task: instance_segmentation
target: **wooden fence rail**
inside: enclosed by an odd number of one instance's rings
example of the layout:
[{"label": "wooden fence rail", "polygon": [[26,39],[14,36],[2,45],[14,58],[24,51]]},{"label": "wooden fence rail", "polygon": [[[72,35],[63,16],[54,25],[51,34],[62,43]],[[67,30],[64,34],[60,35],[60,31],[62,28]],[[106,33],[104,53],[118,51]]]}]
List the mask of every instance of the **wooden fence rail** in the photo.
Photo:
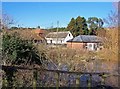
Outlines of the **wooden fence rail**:
[{"label": "wooden fence rail", "polygon": [[51,72],[56,74],[56,89],[59,89],[60,85],[60,74],[70,74],[68,75],[73,74],[77,75],[76,80],[76,87],[80,87],[80,82],[81,84],[80,79],[81,75],[85,74],[88,75],[89,75],[89,79],[87,84],[89,89],[90,89],[92,85],[91,84],[92,80],[92,76],[95,75],[97,75],[101,77],[102,79],[102,80],[101,84],[104,85],[105,83],[105,78],[108,76],[120,76],[118,74],[116,75],[111,75],[110,73],[106,72],[75,72],[69,71],[55,70],[50,70],[46,69],[36,68],[23,67],[13,66],[9,66],[1,65],[2,69],[2,70],[6,71],[7,70],[12,71],[16,71],[17,69],[22,70],[32,70],[33,72],[33,79],[34,77],[33,82],[33,89],[36,89],[37,85],[37,80],[38,72],[41,71],[45,71],[49,73]]}]

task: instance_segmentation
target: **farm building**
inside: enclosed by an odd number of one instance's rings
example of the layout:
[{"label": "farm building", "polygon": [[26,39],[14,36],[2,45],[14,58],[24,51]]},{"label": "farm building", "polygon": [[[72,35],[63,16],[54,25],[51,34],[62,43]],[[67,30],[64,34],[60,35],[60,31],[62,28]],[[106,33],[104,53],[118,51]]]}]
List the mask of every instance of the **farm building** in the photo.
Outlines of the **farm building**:
[{"label": "farm building", "polygon": [[67,47],[69,48],[78,49],[83,50],[81,49],[86,49],[91,51],[98,50],[102,49],[102,38],[96,36],[90,35],[80,35],[76,37],[75,37],[72,39],[68,41],[67,42]]},{"label": "farm building", "polygon": [[67,41],[73,38],[73,36],[70,31],[64,31],[62,32],[51,32],[47,34],[49,35],[46,35],[45,39],[47,40],[47,44],[58,45],[60,45],[65,44],[63,45],[67,44]]}]

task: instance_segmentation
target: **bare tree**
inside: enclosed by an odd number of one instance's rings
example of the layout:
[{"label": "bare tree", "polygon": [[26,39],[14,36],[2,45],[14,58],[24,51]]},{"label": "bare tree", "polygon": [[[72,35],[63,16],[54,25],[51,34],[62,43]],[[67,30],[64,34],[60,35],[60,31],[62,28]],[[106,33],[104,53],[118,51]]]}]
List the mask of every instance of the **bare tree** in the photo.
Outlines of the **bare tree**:
[{"label": "bare tree", "polygon": [[108,60],[113,61],[117,61],[118,53],[118,44],[119,46],[118,41],[118,29],[119,23],[118,25],[119,19],[118,6],[117,8],[118,3],[113,3],[115,7],[115,10],[110,12],[108,15],[108,17],[104,19],[105,22],[108,26],[108,30],[105,29],[105,37],[106,39],[104,43],[104,48],[103,53],[100,54],[104,54],[101,56],[104,56],[105,59]]},{"label": "bare tree", "polygon": [[112,11],[108,14],[108,17],[104,18],[104,22],[109,26],[107,27],[118,27],[119,22],[118,24],[119,21],[119,17],[120,11],[119,12],[120,7],[119,2],[114,2],[113,4],[114,10],[110,10]]},{"label": "bare tree", "polygon": [[15,22],[11,16],[3,12],[2,15],[1,19],[0,17],[1,20],[0,25],[2,29],[6,29],[10,28],[11,25],[15,23]]},{"label": "bare tree", "polygon": [[113,11],[111,11],[108,15],[108,17],[104,19],[104,21],[108,26],[109,27],[116,27],[118,24],[118,13]]}]

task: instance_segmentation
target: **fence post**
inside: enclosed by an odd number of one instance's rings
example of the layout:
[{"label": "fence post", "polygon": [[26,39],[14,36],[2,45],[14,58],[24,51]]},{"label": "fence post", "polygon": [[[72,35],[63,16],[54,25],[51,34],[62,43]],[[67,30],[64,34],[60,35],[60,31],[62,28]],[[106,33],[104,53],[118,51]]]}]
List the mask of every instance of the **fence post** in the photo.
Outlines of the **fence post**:
[{"label": "fence post", "polygon": [[105,79],[107,76],[108,75],[103,73],[101,76],[102,80],[101,81],[101,85],[105,85]]},{"label": "fence post", "polygon": [[6,77],[6,81],[5,82],[7,83],[7,87],[11,87],[14,88],[15,84],[14,77],[15,79],[15,75],[14,75],[17,71],[18,70],[14,67],[7,67],[2,69],[5,71]]},{"label": "fence post", "polygon": [[57,81],[56,85],[56,89],[59,89],[59,86],[60,74],[58,71],[56,77],[56,83]]},{"label": "fence post", "polygon": [[67,76],[69,77],[68,80],[69,78],[68,83],[68,87],[70,87],[70,83],[71,85],[70,80],[70,74]]},{"label": "fence post", "polygon": [[89,89],[91,89],[92,85],[92,74],[89,74],[88,86]]},{"label": "fence post", "polygon": [[3,89],[4,87],[8,87],[8,83],[6,78],[4,76],[2,79],[2,85]]},{"label": "fence post", "polygon": [[37,71],[38,72],[36,68],[34,71],[33,69],[33,89],[36,89],[37,85],[37,73],[38,75]]},{"label": "fence post", "polygon": [[80,75],[77,75],[76,82],[76,87],[80,87]]}]

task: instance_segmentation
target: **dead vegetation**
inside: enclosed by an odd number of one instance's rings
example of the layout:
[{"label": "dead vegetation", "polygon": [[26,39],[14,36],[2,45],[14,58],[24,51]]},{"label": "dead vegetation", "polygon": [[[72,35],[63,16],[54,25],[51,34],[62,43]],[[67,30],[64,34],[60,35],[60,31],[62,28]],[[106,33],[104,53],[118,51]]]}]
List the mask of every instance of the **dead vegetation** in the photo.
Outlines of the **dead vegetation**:
[{"label": "dead vegetation", "polygon": [[68,70],[71,71],[113,71],[117,72],[118,60],[118,29],[116,28],[111,28],[104,31],[105,32],[103,37],[105,38],[103,45],[105,47],[101,50],[97,51],[93,51],[81,50],[69,49],[65,47],[59,47],[51,48],[44,45],[39,45],[38,47],[39,51],[44,51],[47,58],[48,59],[52,60],[60,69],[62,67],[60,66],[66,65],[68,66]]}]

